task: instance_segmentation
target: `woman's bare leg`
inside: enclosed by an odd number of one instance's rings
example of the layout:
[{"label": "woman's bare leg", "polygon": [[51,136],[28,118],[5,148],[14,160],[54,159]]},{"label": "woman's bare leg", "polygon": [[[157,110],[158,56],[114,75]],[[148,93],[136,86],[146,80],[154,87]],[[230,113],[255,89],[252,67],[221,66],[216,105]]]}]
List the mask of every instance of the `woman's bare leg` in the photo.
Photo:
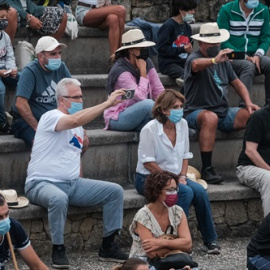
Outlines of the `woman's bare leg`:
[{"label": "woman's bare leg", "polygon": [[124,31],[124,28],[126,12],[125,7],[121,5],[112,5],[103,7],[100,8],[90,9],[86,14],[83,21],[84,26],[93,27],[97,27],[101,29],[109,28],[109,36],[108,36],[110,47],[110,55],[113,55],[117,49],[121,46],[121,38]]},{"label": "woman's bare leg", "polygon": [[67,15],[68,14],[64,13],[61,23],[56,33],[55,32],[52,36],[59,41],[62,37],[64,35],[67,22]]},{"label": "woman's bare leg", "polygon": [[8,26],[5,30],[5,31],[10,37],[12,43],[14,42],[14,38],[16,33],[17,27],[17,19],[18,13],[17,15],[17,10],[11,7],[10,8],[8,14]]}]

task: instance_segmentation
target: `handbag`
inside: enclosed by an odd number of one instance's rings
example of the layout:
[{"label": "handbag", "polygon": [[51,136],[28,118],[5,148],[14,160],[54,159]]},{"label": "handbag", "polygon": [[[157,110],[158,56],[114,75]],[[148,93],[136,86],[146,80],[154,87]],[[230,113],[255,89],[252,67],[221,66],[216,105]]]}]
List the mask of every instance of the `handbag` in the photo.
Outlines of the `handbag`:
[{"label": "handbag", "polygon": [[152,259],[151,259],[149,263],[157,269],[155,270],[168,270],[172,268],[177,269],[183,268],[184,267],[188,265],[189,266],[192,268],[198,266],[198,263],[194,262],[189,254],[185,253],[181,253],[169,254],[162,258],[156,257]]},{"label": "handbag", "polygon": [[[193,268],[198,266],[198,263],[194,262],[189,254],[185,253],[180,250],[173,250],[169,252],[163,257],[156,257],[150,260],[149,263],[157,269],[155,270],[168,270],[172,268],[177,269],[183,268],[184,267],[188,265],[189,266]],[[164,239],[172,240],[177,238],[177,236],[173,234],[173,229],[172,225],[168,225],[165,231],[165,234],[160,236],[159,238]],[[168,233],[168,230],[170,230],[170,233]]]}]

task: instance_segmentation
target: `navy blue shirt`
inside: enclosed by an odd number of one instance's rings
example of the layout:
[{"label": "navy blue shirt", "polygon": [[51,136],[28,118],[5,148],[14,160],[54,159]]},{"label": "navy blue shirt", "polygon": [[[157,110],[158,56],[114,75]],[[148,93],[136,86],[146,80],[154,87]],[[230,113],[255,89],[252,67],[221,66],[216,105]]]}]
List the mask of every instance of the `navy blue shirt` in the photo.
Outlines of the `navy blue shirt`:
[{"label": "navy blue shirt", "polygon": [[[10,231],[9,231],[11,239],[14,249],[23,249],[29,246],[30,245],[30,241],[25,231],[20,223],[16,220],[12,218],[10,218],[11,223],[10,224]],[[4,270],[5,268],[5,263],[11,258],[11,254],[8,242],[6,235],[4,235],[0,244],[0,270]]]}]

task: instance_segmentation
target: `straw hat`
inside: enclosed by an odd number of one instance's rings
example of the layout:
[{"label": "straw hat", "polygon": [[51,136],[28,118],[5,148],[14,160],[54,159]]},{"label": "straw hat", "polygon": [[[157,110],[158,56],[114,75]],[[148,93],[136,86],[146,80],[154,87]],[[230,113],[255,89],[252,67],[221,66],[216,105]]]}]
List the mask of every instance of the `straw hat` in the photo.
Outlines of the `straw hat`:
[{"label": "straw hat", "polygon": [[199,171],[193,167],[192,166],[188,166],[187,177],[189,179],[195,182],[196,182],[204,187],[204,189],[207,189],[208,185],[206,181],[202,179],[201,180],[201,175]]},{"label": "straw hat", "polygon": [[208,43],[220,43],[225,41],[229,39],[230,35],[229,31],[225,29],[219,29],[217,23],[207,23],[202,25],[201,25],[199,34],[192,35],[191,37],[196,40]]},{"label": "straw hat", "polygon": [[146,47],[150,47],[156,45],[156,43],[151,41],[146,41],[145,37],[141,30],[139,29],[133,29],[128,31],[122,35],[122,45],[116,52],[130,48]]},{"label": "straw hat", "polygon": [[11,208],[21,208],[26,207],[29,203],[28,199],[24,197],[18,197],[16,191],[12,189],[7,189],[9,190],[0,190],[0,192],[3,196],[5,199],[10,209]]}]

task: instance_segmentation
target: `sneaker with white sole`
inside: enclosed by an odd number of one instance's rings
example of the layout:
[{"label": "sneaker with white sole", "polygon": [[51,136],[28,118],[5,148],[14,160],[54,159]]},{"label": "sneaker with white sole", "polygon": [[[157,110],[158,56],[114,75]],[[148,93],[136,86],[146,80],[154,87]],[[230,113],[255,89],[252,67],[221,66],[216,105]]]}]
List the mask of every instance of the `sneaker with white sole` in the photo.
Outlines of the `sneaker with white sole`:
[{"label": "sneaker with white sole", "polygon": [[202,249],[204,249],[202,250],[208,253],[206,254],[210,254],[219,255],[220,253],[220,247],[214,242],[210,242],[208,243],[204,243],[204,245]]},{"label": "sneaker with white sole", "polygon": [[184,85],[184,81],[183,78],[180,77],[175,79],[177,85],[181,87],[185,86]]}]

